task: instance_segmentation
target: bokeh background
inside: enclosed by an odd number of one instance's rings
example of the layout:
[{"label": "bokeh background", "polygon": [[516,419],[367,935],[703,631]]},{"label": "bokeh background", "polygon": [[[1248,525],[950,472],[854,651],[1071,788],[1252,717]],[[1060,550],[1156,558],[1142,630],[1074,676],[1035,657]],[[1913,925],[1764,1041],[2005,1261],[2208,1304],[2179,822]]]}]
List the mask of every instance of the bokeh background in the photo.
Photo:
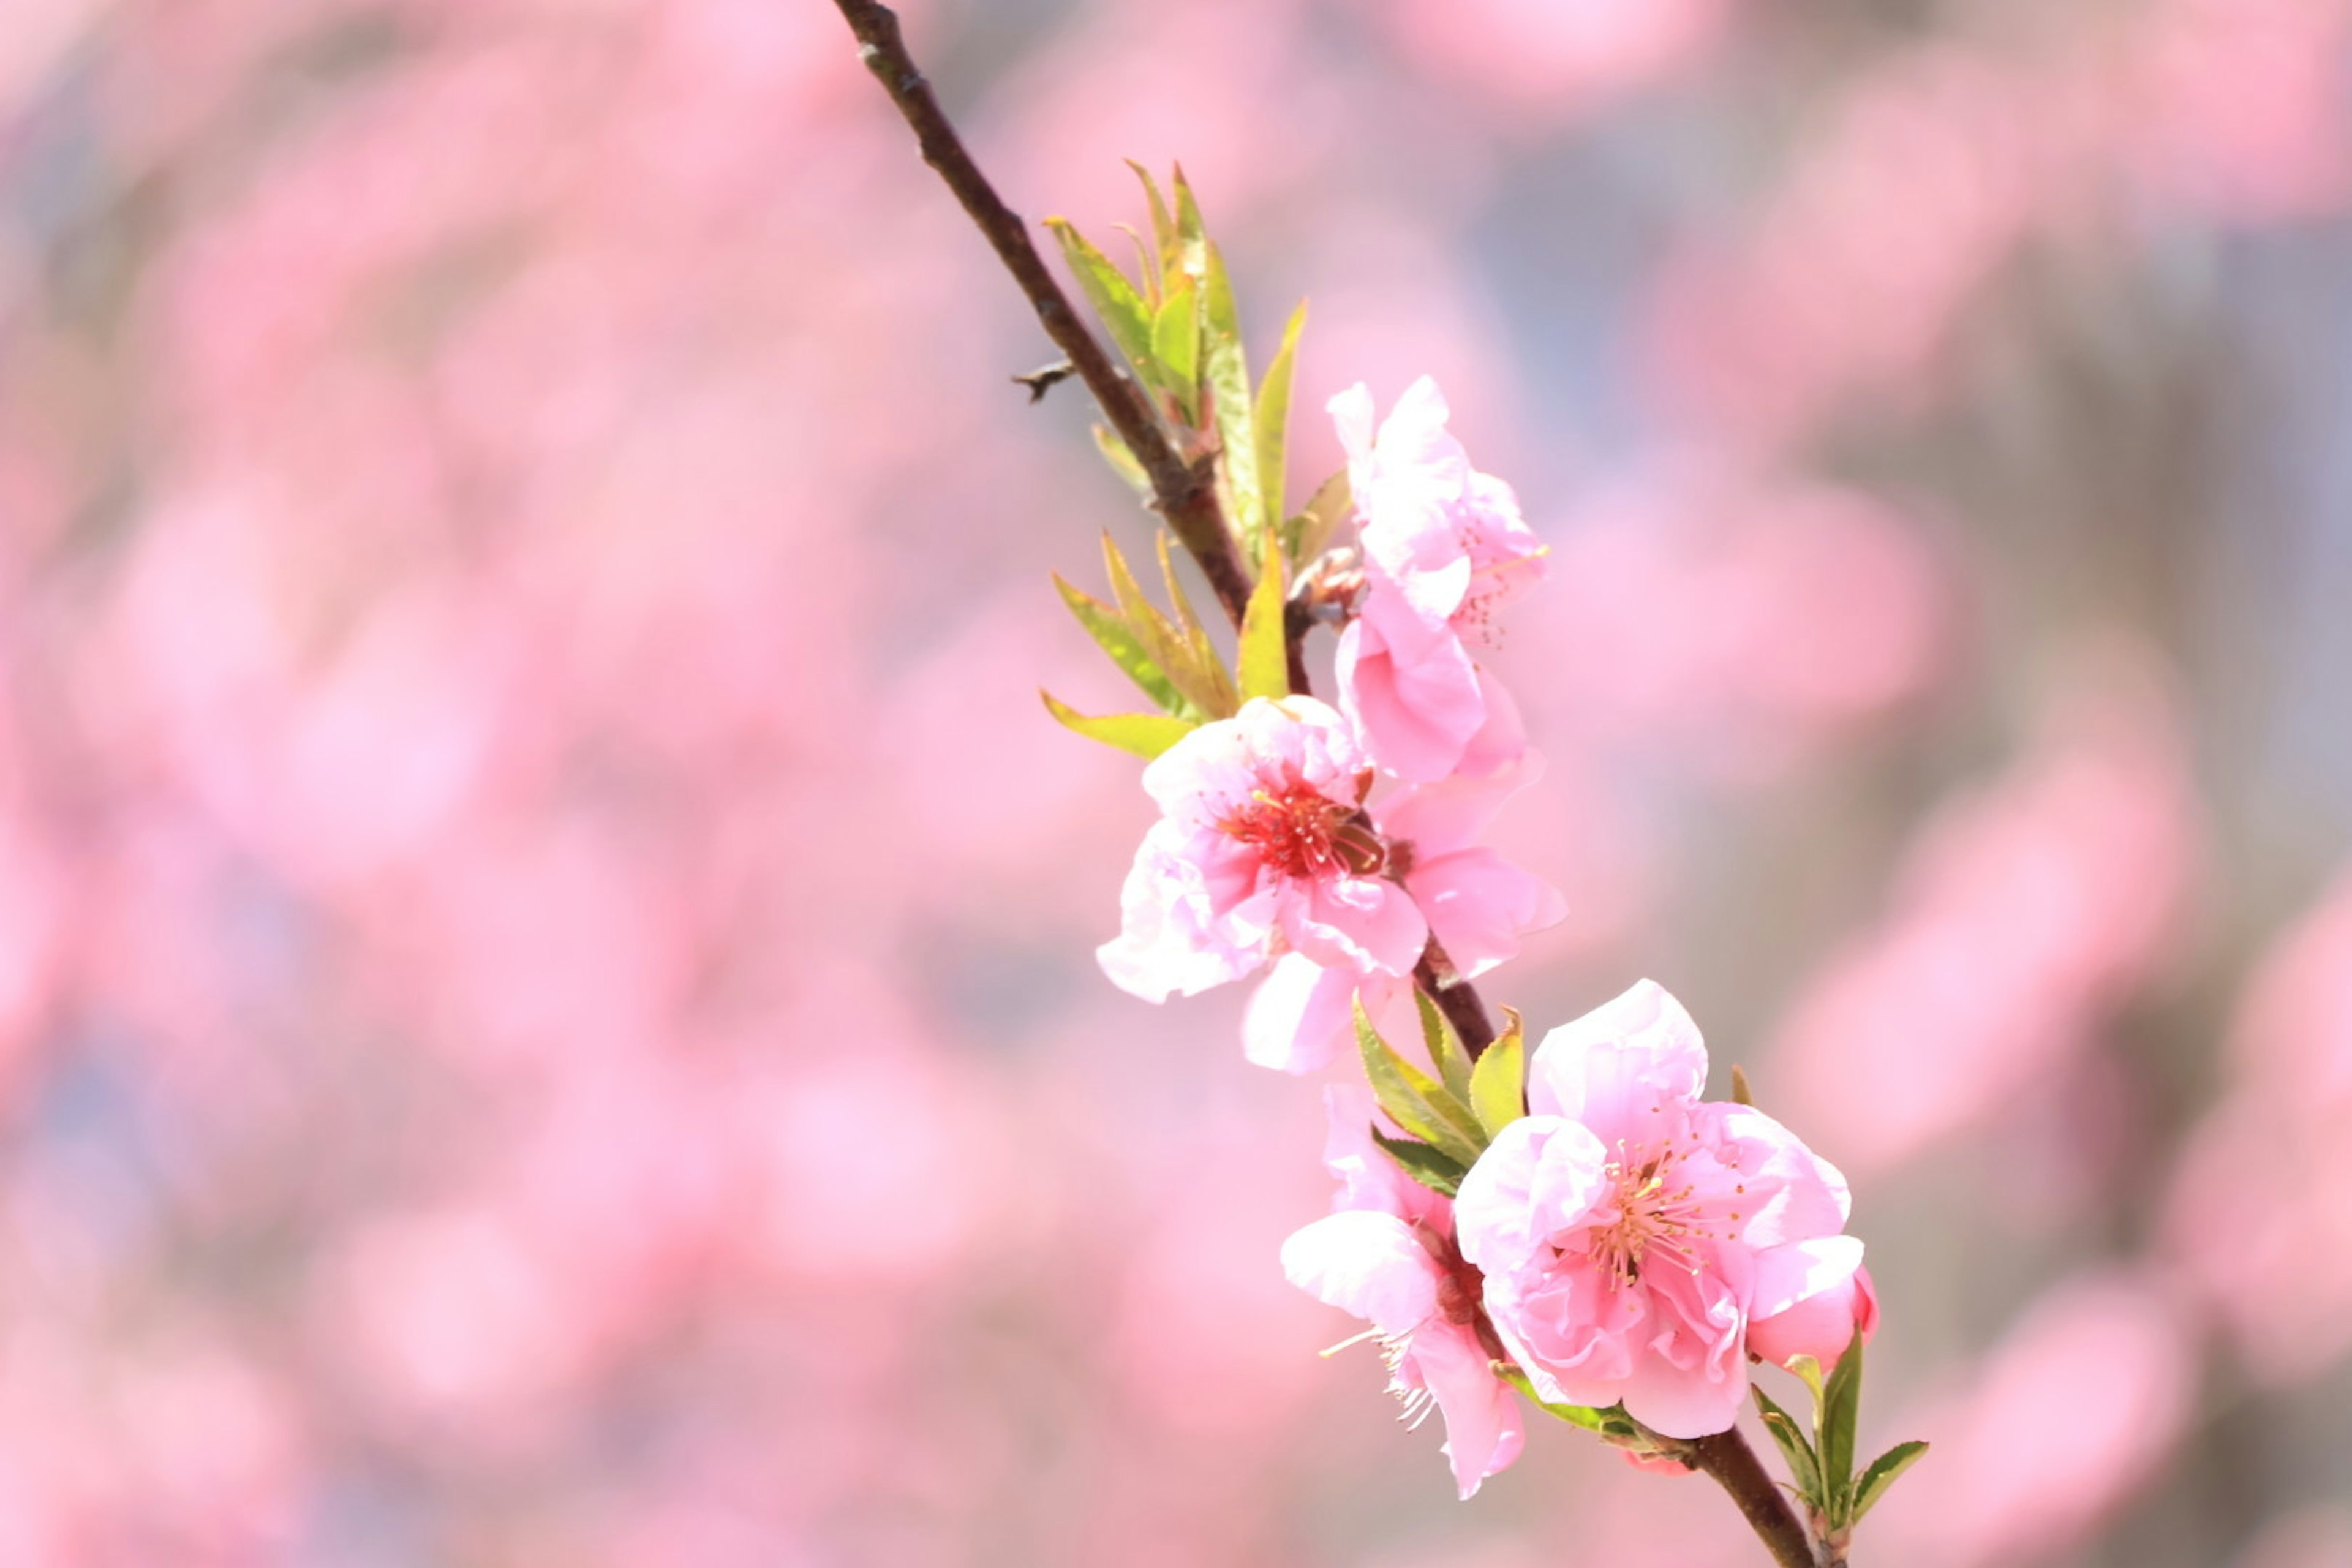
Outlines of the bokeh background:
[{"label": "bokeh background", "polygon": [[[1432,1429],[1396,1428],[1371,1351],[1315,1356],[1355,1326],[1284,1285],[1275,1249],[1328,1203],[1317,1090],[1241,1062],[1237,992],[1152,1009],[1094,969],[1146,806],[1129,762],[1055,730],[1034,687],[1099,710],[1121,687],[1052,598],[1049,568],[1097,587],[1097,531],[1142,546],[1150,521],[1093,456],[1073,387],[1032,408],[1007,377],[1053,357],[1008,281],[924,168],[823,0],[9,0],[0,22],[0,1563],[802,1568],[1112,1563],[1484,1568],[1760,1562],[1722,1499],[1549,1429],[1471,1505],[1454,1502]],[[1497,655],[1551,763],[1501,835],[1575,910],[1486,988],[1546,1026],[1651,973],[1682,994],[1773,1110],[1849,1171],[1884,1300],[1865,1437],[1938,1445],[1865,1531],[1863,1563],[2342,1568],[2352,1553],[2352,0],[933,0],[908,10],[912,41],[1014,204],[1099,231],[1140,216],[1121,157],[1186,163],[1264,345],[1307,294],[1294,494],[1338,465],[1323,399],[1438,374],[1477,462],[1514,481],[1554,557]]]}]

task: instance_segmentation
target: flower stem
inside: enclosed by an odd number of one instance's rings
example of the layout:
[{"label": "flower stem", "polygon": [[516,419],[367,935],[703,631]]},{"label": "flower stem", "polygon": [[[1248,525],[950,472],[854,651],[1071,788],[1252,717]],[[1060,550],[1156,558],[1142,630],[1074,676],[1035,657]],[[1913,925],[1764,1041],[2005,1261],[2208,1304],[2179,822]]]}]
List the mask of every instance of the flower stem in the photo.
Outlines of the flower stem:
[{"label": "flower stem", "polygon": [[1799,1518],[1737,1426],[1721,1433],[1687,1441],[1680,1456],[1694,1468],[1706,1475],[1727,1492],[1780,1568],[1823,1568]]}]

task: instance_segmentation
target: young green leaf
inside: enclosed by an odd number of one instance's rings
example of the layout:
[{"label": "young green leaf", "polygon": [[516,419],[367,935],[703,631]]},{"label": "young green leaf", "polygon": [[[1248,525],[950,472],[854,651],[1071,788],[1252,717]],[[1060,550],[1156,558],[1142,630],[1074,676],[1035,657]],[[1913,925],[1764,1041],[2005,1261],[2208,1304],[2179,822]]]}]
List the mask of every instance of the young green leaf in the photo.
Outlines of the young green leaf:
[{"label": "young green leaf", "polygon": [[1040,695],[1048,710],[1058,722],[1074,731],[1147,760],[1156,758],[1197,727],[1192,722],[1166,714],[1128,714],[1097,717],[1081,714],[1041,689]]},{"label": "young green leaf", "polygon": [[1153,351],[1152,318],[1131,281],[1065,219],[1051,216],[1045,221],[1061,245],[1066,260],[1087,299],[1122,353],[1141,372]]},{"label": "young green leaf", "polygon": [[1427,994],[1417,988],[1414,993],[1426,1050],[1448,1091],[1458,1100],[1475,1107],[1472,1096],[1473,1063],[1441,1011]]},{"label": "young green leaf", "polygon": [[1285,528],[1286,426],[1297,348],[1307,318],[1307,303],[1303,300],[1289,317],[1276,355],[1259,387],[1253,414],[1251,437],[1256,449],[1256,479],[1263,500],[1264,526],[1279,537]]},{"label": "young green leaf", "polygon": [[1128,165],[1139,178],[1147,197],[1155,242],[1160,257],[1160,268],[1163,289],[1167,288],[1169,277],[1179,269],[1179,239],[1176,224],[1154,177],[1145,166],[1132,160],[1127,160]]},{"label": "young green leaf", "polygon": [[1466,1169],[1458,1162],[1429,1144],[1409,1140],[1390,1138],[1374,1127],[1371,1131],[1372,1140],[1414,1181],[1449,1197],[1455,1195]]},{"label": "young green leaf", "polygon": [[1114,226],[1128,236],[1139,256],[1139,291],[1147,310],[1156,312],[1162,290],[1160,257],[1156,247],[1150,244],[1130,225],[1120,223]]},{"label": "young green leaf", "polygon": [[1525,1115],[1525,1061],[1522,1022],[1517,1012],[1507,1008],[1507,1027],[1478,1058],[1472,1074],[1470,1103],[1488,1138],[1498,1136],[1506,1127]]},{"label": "young green leaf", "polygon": [[1099,647],[1162,710],[1179,717],[1190,717],[1189,705],[1150,656],[1123,616],[1111,607],[1086,594],[1055,573],[1052,578],[1066,605]]},{"label": "young green leaf", "polygon": [[1203,423],[1213,423],[1219,438],[1219,469],[1226,514],[1236,525],[1244,558],[1255,560],[1261,552],[1261,541],[1271,537],[1265,525],[1251,403],[1251,383],[1237,307],[1221,256],[1213,243],[1205,247],[1206,270],[1202,288],[1202,376],[1209,399]]},{"label": "young green leaf", "polygon": [[1914,1440],[1899,1444],[1881,1456],[1865,1469],[1855,1487],[1850,1523],[1857,1524],[1885,1493],[1898,1477],[1928,1450],[1929,1445],[1923,1441]]},{"label": "young green leaf", "polygon": [[1152,322],[1150,340],[1151,378],[1158,387],[1174,399],[1187,422],[1199,423],[1199,356],[1201,333],[1198,309],[1199,292],[1189,277],[1181,277],[1171,284]]},{"label": "young green leaf", "polygon": [[1178,690],[1206,719],[1230,718],[1236,706],[1230,679],[1212,649],[1197,646],[1149,601],[1108,531],[1103,538],[1106,568],[1118,610],[1148,655]]},{"label": "young green leaf", "polygon": [[1155,546],[1178,632],[1196,666],[1218,695],[1217,710],[1229,715],[1238,708],[1239,697],[1176,570],[1169,534],[1163,528],[1155,536]]},{"label": "young green leaf", "polygon": [[1816,1453],[1796,1420],[1783,1409],[1760,1387],[1751,1384],[1751,1392],[1767,1431],[1783,1454],[1801,1500],[1816,1511],[1822,1511],[1821,1494],[1821,1473]]},{"label": "young green leaf", "polygon": [[1207,268],[1207,237],[1199,207],[1181,165],[1172,168],[1172,184],[1175,195],[1178,268],[1196,279],[1204,279]]},{"label": "young green leaf", "polygon": [[1755,1102],[1750,1084],[1743,1068],[1736,1062],[1731,1068],[1731,1098],[1734,1102],[1744,1107],[1753,1107]]},{"label": "young green leaf", "polygon": [[1829,1512],[1835,1522],[1849,1522],[1863,1368],[1862,1335],[1858,1327],[1845,1352],[1826,1381],[1819,1409],[1820,1434],[1819,1447]]},{"label": "young green leaf", "polygon": [[1118,436],[1103,424],[1096,423],[1091,427],[1094,439],[1098,450],[1113,471],[1134,490],[1139,499],[1149,501],[1153,499],[1153,489],[1149,477],[1139,462]]},{"label": "young green leaf", "polygon": [[1289,559],[1305,564],[1323,552],[1339,525],[1353,514],[1353,505],[1349,472],[1344,468],[1321,483],[1302,510],[1288,520],[1284,527],[1286,552]]},{"label": "young green leaf", "polygon": [[1523,1371],[1512,1363],[1498,1360],[1489,1363],[1493,1373],[1542,1410],[1569,1424],[1594,1433],[1602,1433],[1622,1412],[1620,1405],[1601,1408],[1546,1402],[1541,1398]]},{"label": "young green leaf", "polygon": [[1458,1161],[1465,1168],[1475,1163],[1486,1142],[1474,1116],[1440,1084],[1409,1062],[1381,1038],[1359,1000],[1354,1006],[1355,1026],[1367,1077],[1381,1107],[1399,1127]]},{"label": "young green leaf", "polygon": [[1285,573],[1279,547],[1270,538],[1266,541],[1258,580],[1248,600],[1239,639],[1238,673],[1242,700],[1262,697],[1279,699],[1289,694],[1285,606]]}]

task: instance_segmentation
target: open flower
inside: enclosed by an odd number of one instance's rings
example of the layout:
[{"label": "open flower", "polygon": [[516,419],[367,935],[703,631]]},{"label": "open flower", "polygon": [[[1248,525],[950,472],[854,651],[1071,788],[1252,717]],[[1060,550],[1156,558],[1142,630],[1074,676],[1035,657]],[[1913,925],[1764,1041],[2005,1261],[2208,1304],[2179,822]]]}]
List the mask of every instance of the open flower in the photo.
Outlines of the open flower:
[{"label": "open flower", "polygon": [[1374,434],[1371,397],[1360,383],[1328,404],[1349,461],[1350,489],[1360,522],[1368,587],[1358,615],[1341,635],[1336,660],[1342,702],[1382,768],[1423,783],[1457,772],[1482,773],[1512,761],[1524,744],[1516,709],[1473,654],[1494,641],[1494,616],[1502,604],[1542,575],[1544,550],[1521,518],[1511,489],[1502,481],[1471,468],[1461,444],[1445,428],[1448,408],[1433,379],[1415,381]]},{"label": "open flower", "polygon": [[1842,1234],[1850,1204],[1843,1178],[1772,1119],[1748,1107],[1699,1101],[1708,1063],[1698,1031],[1678,1002],[1646,980],[1600,1009],[1548,1035],[1529,1064],[1528,1116],[1507,1127],[1462,1182],[1456,1214],[1464,1255],[1486,1274],[1486,1306],[1498,1333],[1544,1399],[1600,1407],[1621,1402],[1634,1418],[1666,1436],[1696,1437],[1729,1428],[1747,1394],[1748,1325],[1851,1282],[1861,1262],[1862,1243]]},{"label": "open flower", "polygon": [[1417,1426],[1433,1409],[1443,1412],[1448,1426],[1447,1452],[1463,1499],[1517,1458],[1525,1440],[1517,1399],[1492,1371],[1499,1348],[1482,1334],[1478,1278],[1454,1244],[1451,1202],[1405,1177],[1370,1139],[1375,1104],[1368,1089],[1333,1085],[1325,1090],[1329,1126],[1325,1162],[1343,1184],[1331,1214],[1293,1233],[1281,1249],[1285,1274],[1297,1287],[1372,1324],[1363,1338],[1378,1339],[1406,1418]]},{"label": "open flower", "polygon": [[[1541,759],[1530,752],[1520,763],[1480,778],[1458,777],[1399,792],[1373,808],[1375,821],[1410,894],[1457,972],[1473,979],[1517,953],[1522,937],[1564,920],[1567,903],[1552,885],[1475,841],[1504,802],[1541,774]],[[1375,1019],[1409,993],[1411,981],[1403,976],[1327,968],[1296,953],[1277,961],[1251,998],[1243,1024],[1245,1055],[1256,1064],[1296,1073],[1317,1072],[1348,1047],[1352,1037],[1352,1005],[1359,997]]]},{"label": "open flower", "polygon": [[1165,814],[1144,838],[1122,890],[1122,934],[1097,951],[1102,968],[1121,987],[1154,1002],[1240,978],[1282,952],[1297,952],[1318,964],[1360,973],[1408,973],[1426,942],[1427,926],[1406,890],[1383,876],[1386,851],[1359,813],[1373,774],[1347,724],[1336,711],[1311,698],[1253,699],[1234,718],[1202,726],[1146,766],[1141,782]]}]

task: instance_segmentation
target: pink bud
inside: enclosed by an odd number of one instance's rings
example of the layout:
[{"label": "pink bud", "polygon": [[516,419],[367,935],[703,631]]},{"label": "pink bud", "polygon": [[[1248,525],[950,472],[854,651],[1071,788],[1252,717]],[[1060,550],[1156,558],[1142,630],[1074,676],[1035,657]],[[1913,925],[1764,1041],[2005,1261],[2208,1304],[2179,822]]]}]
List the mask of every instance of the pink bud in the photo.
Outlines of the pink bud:
[{"label": "pink bud", "polygon": [[1845,1280],[1796,1302],[1771,1317],[1750,1321],[1747,1346],[1753,1355],[1786,1367],[1797,1356],[1811,1356],[1826,1372],[1841,1359],[1857,1327],[1866,1341],[1874,1331],[1879,1315],[1874,1290],[1867,1268],[1860,1268]]}]

